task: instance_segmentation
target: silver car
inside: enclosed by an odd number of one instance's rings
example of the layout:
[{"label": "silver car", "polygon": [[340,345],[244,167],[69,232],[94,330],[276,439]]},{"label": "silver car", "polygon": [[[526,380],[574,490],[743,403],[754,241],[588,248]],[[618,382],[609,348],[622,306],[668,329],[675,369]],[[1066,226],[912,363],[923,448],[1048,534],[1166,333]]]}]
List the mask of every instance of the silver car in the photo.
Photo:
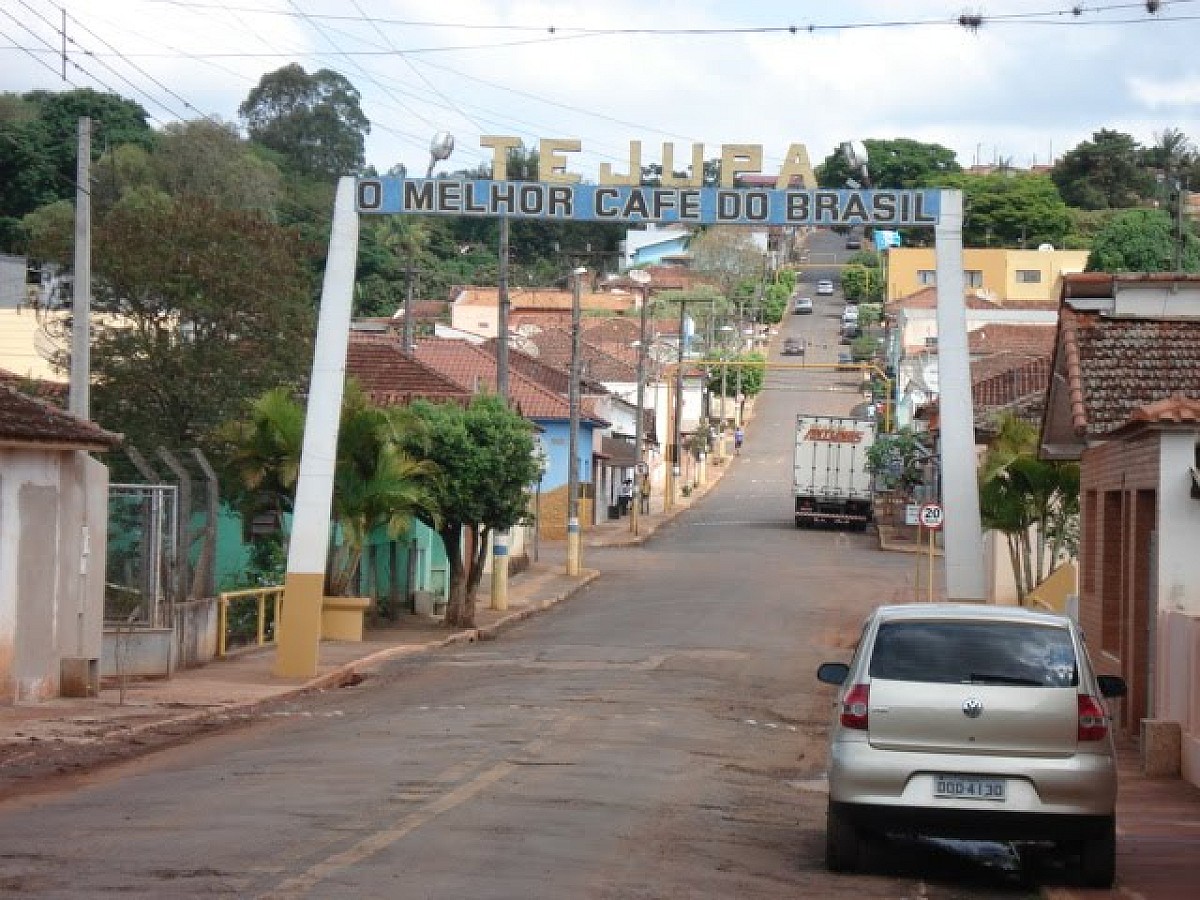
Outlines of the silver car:
[{"label": "silver car", "polygon": [[999,841],[1052,843],[1078,858],[1080,881],[1090,887],[1110,887],[1115,876],[1115,817],[1117,766],[1105,698],[1124,696],[1126,686],[1120,677],[1095,675],[1077,625],[1066,617],[1014,607],[935,603],[879,607],[868,617],[851,663],[826,662],[817,670],[820,681],[839,686],[831,738],[825,863],[834,872],[860,868],[865,840],[896,834]]}]

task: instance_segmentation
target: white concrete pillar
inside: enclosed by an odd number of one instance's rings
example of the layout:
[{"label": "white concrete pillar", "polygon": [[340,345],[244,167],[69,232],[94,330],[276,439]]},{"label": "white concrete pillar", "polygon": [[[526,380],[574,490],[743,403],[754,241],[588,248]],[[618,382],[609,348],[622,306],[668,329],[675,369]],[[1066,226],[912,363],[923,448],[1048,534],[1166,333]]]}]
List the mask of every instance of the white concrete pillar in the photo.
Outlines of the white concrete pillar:
[{"label": "white concrete pillar", "polygon": [[940,217],[935,229],[937,281],[937,327],[939,408],[941,445],[942,500],[945,515],[944,536],[945,582],[948,599],[980,602],[986,599],[985,571],[978,495],[973,413],[964,292],[962,237],[963,199],[960,190],[940,191]]}]

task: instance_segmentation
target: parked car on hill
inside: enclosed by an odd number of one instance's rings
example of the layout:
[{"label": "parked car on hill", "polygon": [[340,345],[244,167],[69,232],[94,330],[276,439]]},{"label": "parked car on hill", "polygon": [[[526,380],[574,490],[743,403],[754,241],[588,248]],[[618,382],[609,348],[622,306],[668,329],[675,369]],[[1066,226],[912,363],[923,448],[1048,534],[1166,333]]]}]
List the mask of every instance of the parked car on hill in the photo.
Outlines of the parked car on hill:
[{"label": "parked car on hill", "polygon": [[834,292],[834,283],[830,280],[819,280],[817,283],[816,293],[821,296],[831,296]]},{"label": "parked car on hill", "polygon": [[1078,861],[1078,879],[1089,887],[1108,888],[1115,877],[1117,766],[1106,700],[1126,694],[1121,677],[1095,674],[1078,626],[1070,618],[1021,608],[968,604],[936,603],[878,607],[867,619],[851,663],[829,662],[818,668],[818,680],[839,687],[831,738],[825,862],[832,871],[858,869],[865,840],[897,834],[994,841],[1052,843]]},{"label": "parked car on hill", "polygon": [[803,296],[798,296],[794,299],[793,308],[793,312],[797,314],[811,314],[813,311],[813,301],[811,297]]},{"label": "parked car on hill", "polygon": [[781,350],[781,355],[798,355],[803,356],[805,352],[804,344],[800,339],[794,338],[788,338],[784,340]]}]

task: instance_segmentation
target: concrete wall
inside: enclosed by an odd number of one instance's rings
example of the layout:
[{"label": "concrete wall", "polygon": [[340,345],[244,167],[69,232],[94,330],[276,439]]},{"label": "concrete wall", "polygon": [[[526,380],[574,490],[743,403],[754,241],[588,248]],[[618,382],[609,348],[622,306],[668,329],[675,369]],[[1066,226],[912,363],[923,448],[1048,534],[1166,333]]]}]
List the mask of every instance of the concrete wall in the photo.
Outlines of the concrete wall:
[{"label": "concrete wall", "polygon": [[103,633],[103,652],[100,669],[102,679],[110,682],[121,679],[169,678],[175,670],[175,631],[170,628],[135,626],[106,627]]},{"label": "concrete wall", "polygon": [[1179,723],[1181,733],[1180,760],[1181,776],[1194,785],[1200,786],[1200,614],[1168,609],[1161,612],[1157,620],[1158,648],[1156,688],[1157,706],[1156,719]]},{"label": "concrete wall", "polygon": [[216,658],[218,643],[218,604],[216,598],[204,598],[175,605],[172,610],[175,624],[175,640],[174,655],[175,665],[179,668],[190,668],[204,665]]},{"label": "concrete wall", "polygon": [[48,699],[59,694],[63,659],[98,659],[100,655],[107,520],[107,468],[80,450],[0,449],[0,702]]}]

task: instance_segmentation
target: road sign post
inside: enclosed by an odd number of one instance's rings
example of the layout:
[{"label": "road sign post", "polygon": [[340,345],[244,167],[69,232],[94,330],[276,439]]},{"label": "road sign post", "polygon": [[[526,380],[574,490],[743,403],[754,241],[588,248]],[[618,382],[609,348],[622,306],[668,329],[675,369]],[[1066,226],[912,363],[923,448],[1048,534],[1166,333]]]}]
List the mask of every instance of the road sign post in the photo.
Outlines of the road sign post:
[{"label": "road sign post", "polygon": [[942,506],[936,503],[926,503],[921,506],[918,512],[918,520],[923,533],[928,533],[928,563],[927,596],[929,602],[933,602],[934,563],[935,551],[935,533],[943,527],[944,521],[944,512]]}]

